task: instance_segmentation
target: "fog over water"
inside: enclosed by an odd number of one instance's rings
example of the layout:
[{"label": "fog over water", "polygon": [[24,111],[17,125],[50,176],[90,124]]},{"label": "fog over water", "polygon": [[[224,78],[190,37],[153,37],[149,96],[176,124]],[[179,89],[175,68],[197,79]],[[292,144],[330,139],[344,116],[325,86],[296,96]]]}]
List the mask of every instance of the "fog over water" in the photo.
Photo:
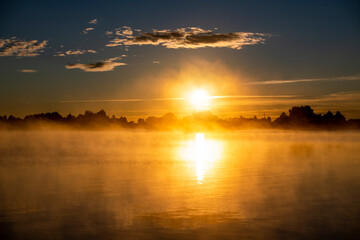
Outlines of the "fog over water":
[{"label": "fog over water", "polygon": [[235,239],[359,239],[360,207],[360,131],[315,132],[305,131],[265,131],[258,130],[215,133],[192,133],[137,131],[0,131],[0,239],[213,239],[224,238]]}]

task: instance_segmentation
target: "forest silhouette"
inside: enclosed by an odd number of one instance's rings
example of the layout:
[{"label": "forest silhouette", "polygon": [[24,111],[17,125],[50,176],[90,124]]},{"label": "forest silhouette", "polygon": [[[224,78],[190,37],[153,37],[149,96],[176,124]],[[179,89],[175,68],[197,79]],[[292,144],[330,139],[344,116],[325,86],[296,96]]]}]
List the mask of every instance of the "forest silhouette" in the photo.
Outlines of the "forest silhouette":
[{"label": "forest silhouette", "polygon": [[330,110],[325,114],[316,114],[310,106],[295,106],[289,109],[289,114],[283,113],[273,121],[270,117],[257,118],[257,116],[250,118],[241,117],[226,118],[222,119],[213,114],[209,111],[194,111],[192,115],[181,118],[176,117],[173,113],[167,113],[160,117],[150,116],[146,118],[140,118],[136,121],[128,121],[127,117],[109,117],[104,110],[94,113],[91,111],[85,111],[85,113],[77,116],[70,114],[64,117],[57,112],[28,115],[23,118],[11,116],[0,116],[0,129],[28,129],[51,128],[84,129],[138,129],[161,130],[173,130],[196,131],[214,130],[221,129],[225,130],[242,129],[290,129],[313,130],[348,130],[360,129],[360,119],[346,119],[338,110],[334,115]]}]

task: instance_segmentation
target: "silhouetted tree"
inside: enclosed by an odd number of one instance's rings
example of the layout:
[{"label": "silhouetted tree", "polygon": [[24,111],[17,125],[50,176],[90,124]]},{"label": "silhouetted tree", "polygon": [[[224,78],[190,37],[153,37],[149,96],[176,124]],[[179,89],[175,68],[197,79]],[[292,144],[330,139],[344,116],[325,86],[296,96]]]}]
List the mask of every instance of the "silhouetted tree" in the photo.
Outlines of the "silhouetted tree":
[{"label": "silhouetted tree", "polygon": [[290,124],[295,125],[302,126],[313,123],[316,117],[313,110],[310,106],[302,106],[298,107],[291,107],[293,108],[289,110],[289,120]]},{"label": "silhouetted tree", "polygon": [[346,121],[346,119],[338,110],[335,115],[335,119],[334,117],[335,123],[340,124],[344,124]]},{"label": "silhouetted tree", "polygon": [[139,118],[138,121],[138,125],[143,126],[145,125],[145,120],[143,118]]},{"label": "silhouetted tree", "polygon": [[69,113],[66,118],[66,120],[71,121],[75,119],[75,116]]},{"label": "silhouetted tree", "polygon": [[280,118],[275,119],[274,123],[273,121],[274,126],[281,127],[285,127],[287,126],[289,121],[289,117],[287,116],[285,112],[282,112],[280,116],[278,117]]}]

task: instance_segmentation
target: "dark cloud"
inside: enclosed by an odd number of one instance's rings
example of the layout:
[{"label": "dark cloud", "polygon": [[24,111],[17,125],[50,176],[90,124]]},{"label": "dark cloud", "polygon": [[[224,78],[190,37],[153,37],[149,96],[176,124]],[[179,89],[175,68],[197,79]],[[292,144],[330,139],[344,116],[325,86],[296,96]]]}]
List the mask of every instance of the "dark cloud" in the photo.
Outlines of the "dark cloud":
[{"label": "dark cloud", "polygon": [[239,38],[239,35],[235,33],[221,34],[217,34],[207,33],[209,34],[205,34],[199,35],[193,34],[186,37],[186,42],[194,44],[209,43],[215,43],[223,41],[231,41]]},{"label": "dark cloud", "polygon": [[122,38],[118,37],[112,40],[106,46],[110,47],[119,46],[144,45],[159,45],[174,49],[181,48],[190,48],[194,49],[206,47],[223,47],[241,50],[244,45],[253,45],[263,43],[271,35],[267,34],[243,32],[223,33],[213,33],[212,31],[194,27],[182,28],[174,30],[153,30],[153,32],[139,32],[138,35],[134,35],[132,29],[126,26],[125,30],[132,33],[130,34],[119,34]]},{"label": "dark cloud", "polygon": [[38,40],[34,40],[26,41],[18,39],[17,40],[15,37],[8,39],[0,39],[0,56],[12,56],[27,57],[31,57],[39,55],[39,52],[43,52],[42,51],[45,47],[47,43],[47,41],[38,42]]}]

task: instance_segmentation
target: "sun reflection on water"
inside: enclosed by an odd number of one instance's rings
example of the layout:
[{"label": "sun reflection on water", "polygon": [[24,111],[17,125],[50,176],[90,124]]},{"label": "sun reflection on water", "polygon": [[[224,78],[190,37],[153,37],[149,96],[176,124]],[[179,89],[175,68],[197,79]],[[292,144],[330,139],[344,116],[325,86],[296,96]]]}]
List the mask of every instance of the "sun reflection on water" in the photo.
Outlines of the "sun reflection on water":
[{"label": "sun reflection on water", "polygon": [[216,161],[220,159],[222,155],[222,145],[220,141],[206,139],[204,133],[195,133],[195,140],[188,140],[180,150],[180,157],[183,159],[192,163],[195,163],[190,165],[195,167],[196,171],[197,183],[202,184],[204,180],[204,176],[206,172],[210,170],[214,165]]}]

